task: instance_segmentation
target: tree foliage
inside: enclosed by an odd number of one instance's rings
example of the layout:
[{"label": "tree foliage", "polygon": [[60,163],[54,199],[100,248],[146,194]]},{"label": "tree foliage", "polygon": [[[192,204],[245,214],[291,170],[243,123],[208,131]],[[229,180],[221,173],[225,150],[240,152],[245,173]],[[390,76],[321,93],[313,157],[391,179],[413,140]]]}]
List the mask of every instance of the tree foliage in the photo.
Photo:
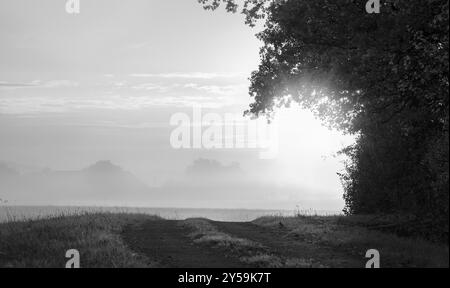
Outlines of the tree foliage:
[{"label": "tree foliage", "polygon": [[223,3],[229,12],[240,12],[246,15],[246,24],[254,25],[257,20],[264,19],[264,30],[256,35],[263,43],[260,53],[261,60],[258,70],[251,74],[250,95],[254,100],[246,113],[253,115],[271,115],[277,106],[287,106],[293,101],[314,112],[327,124],[358,136],[356,144],[343,150],[350,158],[345,173],[341,174],[345,190],[346,213],[411,213],[431,221],[440,233],[448,235],[448,122],[449,118],[448,45],[448,0],[382,0],[381,14],[367,14],[364,0],[282,0],[278,1],[246,0],[241,3],[231,0],[198,0],[207,9],[216,9]]}]

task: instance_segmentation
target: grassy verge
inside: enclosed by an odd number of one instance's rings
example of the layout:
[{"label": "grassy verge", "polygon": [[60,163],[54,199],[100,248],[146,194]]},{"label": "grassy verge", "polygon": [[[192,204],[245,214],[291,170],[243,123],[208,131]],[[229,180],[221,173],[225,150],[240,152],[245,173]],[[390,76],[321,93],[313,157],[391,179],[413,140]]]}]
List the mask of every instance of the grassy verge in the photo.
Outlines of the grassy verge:
[{"label": "grassy verge", "polygon": [[382,267],[449,267],[449,249],[447,245],[433,243],[425,240],[419,239],[401,237],[394,234],[368,229],[366,225],[371,217],[333,216],[302,216],[290,217],[271,216],[258,218],[254,222],[255,224],[268,227],[276,227],[283,226],[290,230],[290,234],[299,241],[304,241],[313,244],[326,246],[345,251],[347,253],[364,257],[361,251],[365,251],[369,249],[376,249],[380,252],[381,264]]},{"label": "grassy verge", "polygon": [[153,216],[134,214],[119,214],[99,213],[68,216],[64,215],[46,219],[0,223],[0,267],[15,267],[64,268],[66,263],[65,252],[70,249],[77,249],[80,254],[80,263],[82,268],[125,267],[152,267],[153,263],[149,260],[135,254],[126,247],[120,237],[120,233],[127,225],[138,225],[146,221],[159,218]]}]

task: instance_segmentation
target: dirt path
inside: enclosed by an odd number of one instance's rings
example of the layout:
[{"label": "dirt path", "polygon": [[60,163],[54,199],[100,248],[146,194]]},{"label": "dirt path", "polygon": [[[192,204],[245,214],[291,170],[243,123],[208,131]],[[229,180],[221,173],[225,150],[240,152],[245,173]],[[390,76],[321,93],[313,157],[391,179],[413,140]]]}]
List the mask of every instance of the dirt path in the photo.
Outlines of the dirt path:
[{"label": "dirt path", "polygon": [[[156,221],[149,221],[139,228],[134,227],[124,231],[123,236],[125,242],[133,250],[146,256],[150,259],[157,262],[163,267],[186,268],[202,267],[221,268],[232,268],[249,267],[239,261],[239,256],[223,247],[213,247],[206,244],[194,244],[189,236],[190,230],[180,225],[182,221],[166,220],[158,220]],[[336,248],[326,247],[294,236],[284,227],[271,228],[259,226],[249,222],[223,222],[209,221],[220,231],[233,236],[250,240],[261,244],[268,248],[271,254],[287,259],[300,259],[311,260],[326,267],[364,267],[364,258],[349,255],[343,251],[336,251]]]},{"label": "dirt path", "polygon": [[181,221],[167,220],[160,220],[156,221],[149,221],[139,228],[133,227],[125,230],[122,236],[124,240],[131,249],[146,256],[150,259],[159,263],[161,267],[180,268],[240,268],[246,266],[237,259],[227,256],[227,251],[201,245],[194,244],[188,236],[190,231],[186,228],[179,225]]},{"label": "dirt path", "polygon": [[259,226],[250,222],[212,222],[219,230],[225,233],[257,242],[269,248],[270,252],[274,254],[285,258],[310,259],[327,267],[352,267],[359,268],[364,267],[364,258],[356,257],[345,252],[332,247],[328,247],[302,239],[290,233],[288,229],[281,226],[275,229],[266,227]]}]

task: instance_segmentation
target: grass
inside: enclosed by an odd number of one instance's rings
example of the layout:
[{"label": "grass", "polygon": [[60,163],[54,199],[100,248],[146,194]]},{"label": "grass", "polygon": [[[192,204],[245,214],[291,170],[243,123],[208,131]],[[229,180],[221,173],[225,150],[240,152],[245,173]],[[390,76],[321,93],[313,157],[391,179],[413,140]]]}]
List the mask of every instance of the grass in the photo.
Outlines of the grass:
[{"label": "grass", "polygon": [[[128,213],[79,212],[74,214],[63,213],[46,218],[27,220],[22,220],[9,216],[8,221],[0,224],[0,267],[36,267],[43,268],[47,267],[64,268],[67,260],[65,256],[67,249],[77,249],[80,253],[81,268],[134,267],[158,267],[155,262],[133,252],[125,245],[120,236],[121,232],[127,227],[140,227],[145,221],[162,219],[156,216]],[[433,243],[419,238],[405,237],[371,228],[388,227],[393,220],[384,217],[362,216],[315,216],[298,214],[294,217],[276,216],[261,217],[253,221],[254,224],[271,228],[275,231],[286,231],[288,237],[282,236],[286,244],[305,243],[315,248],[330,248],[334,251],[339,251],[341,255],[355,256],[363,260],[367,249],[377,249],[381,256],[381,267],[449,267],[449,253],[448,244]],[[315,259],[292,258],[290,254],[276,253],[261,243],[224,233],[215,227],[213,222],[206,219],[197,218],[180,221],[180,225],[184,225],[190,228],[189,236],[195,244],[219,248],[251,267],[259,268],[308,267],[323,267],[330,264],[321,258]],[[329,249],[324,249],[324,256],[328,257]]]},{"label": "grass", "polygon": [[225,248],[232,254],[238,257],[240,261],[254,268],[302,268],[325,267],[320,265],[309,259],[285,258],[272,254],[268,248],[257,242],[233,236],[217,230],[217,229],[208,219],[196,218],[184,220],[182,225],[189,227],[192,231],[189,235],[193,240],[194,243],[203,244]]},{"label": "grass", "polygon": [[0,224],[0,267],[7,268],[34,268],[64,268],[66,263],[65,252],[70,249],[77,249],[80,254],[80,266],[86,268],[131,267],[153,267],[154,263],[149,260],[135,254],[125,246],[120,237],[121,230],[130,225],[139,225],[145,221],[159,219],[155,216],[135,214],[91,213],[85,213],[77,215],[58,215],[44,219],[19,221],[11,221]]},{"label": "grass", "polygon": [[294,217],[270,216],[258,218],[252,222],[255,224],[268,227],[276,227],[283,226],[289,229],[291,235],[298,241],[304,241],[312,244],[330,247],[341,250],[353,255],[364,257],[364,251],[371,249],[376,249],[380,252],[381,263],[382,267],[449,267],[449,250],[448,245],[433,243],[422,239],[401,237],[391,233],[374,230],[367,228],[368,221],[373,224],[373,217],[331,216],[306,216],[298,215]]},{"label": "grass", "polygon": [[183,222],[183,225],[190,227],[192,231],[189,235],[193,240],[194,243],[206,243],[219,246],[238,249],[238,250],[243,249],[249,250],[256,249],[260,249],[264,247],[258,243],[249,240],[231,236],[225,233],[219,231],[206,219],[196,218],[194,219],[188,219]]}]

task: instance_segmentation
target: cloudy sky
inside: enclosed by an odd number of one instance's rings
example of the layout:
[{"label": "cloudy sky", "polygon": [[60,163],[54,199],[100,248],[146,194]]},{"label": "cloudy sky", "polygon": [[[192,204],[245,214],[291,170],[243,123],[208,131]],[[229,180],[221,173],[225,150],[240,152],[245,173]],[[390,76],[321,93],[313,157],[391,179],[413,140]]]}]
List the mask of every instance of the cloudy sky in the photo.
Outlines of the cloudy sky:
[{"label": "cloudy sky", "polygon": [[[240,116],[251,101],[247,93],[249,74],[258,67],[258,53],[260,44],[254,35],[258,30],[244,26],[242,15],[231,15],[221,11],[212,12],[204,11],[196,0],[81,0],[81,13],[76,15],[66,13],[64,0],[2,0],[0,6],[0,160],[55,169],[80,169],[100,160],[110,160],[131,172],[151,186],[159,186],[180,176],[194,160],[200,158],[214,159],[226,165],[238,161],[242,170],[253,179],[270,179],[275,187],[288,187],[298,189],[297,201],[301,202],[304,191],[317,196],[316,206],[307,208],[338,210],[342,208],[342,189],[335,173],[342,169],[341,159],[332,157],[349,139],[322,127],[307,111],[280,111],[279,144],[278,155],[270,159],[261,159],[259,149],[174,149],[169,142],[174,128],[170,123],[171,116],[180,112],[192,115],[193,105],[202,107],[203,111],[224,115],[229,112]],[[298,203],[286,200],[279,208],[293,209]],[[287,199],[280,191],[273,200]],[[270,203],[257,208],[272,208]]]}]

